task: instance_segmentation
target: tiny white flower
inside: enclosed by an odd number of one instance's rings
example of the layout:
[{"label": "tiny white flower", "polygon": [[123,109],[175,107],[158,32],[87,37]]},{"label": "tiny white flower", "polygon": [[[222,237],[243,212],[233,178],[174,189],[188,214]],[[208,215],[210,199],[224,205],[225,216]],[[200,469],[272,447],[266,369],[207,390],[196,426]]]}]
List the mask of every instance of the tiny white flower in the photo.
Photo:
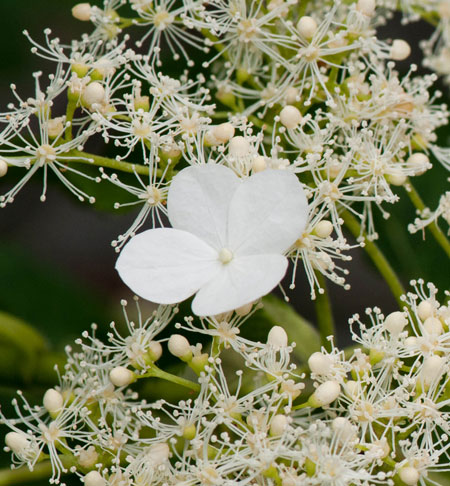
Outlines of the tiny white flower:
[{"label": "tiny white flower", "polygon": [[296,176],[288,171],[266,170],[245,179],[239,179],[232,170],[220,165],[200,165],[186,168],[173,179],[168,196],[168,216],[173,228],[159,228],[143,232],[133,238],[123,249],[116,265],[117,270],[124,281],[135,293],[153,302],[168,304],[180,302],[196,293],[192,306],[193,312],[198,315],[214,315],[232,310],[255,300],[271,291],[284,276],[289,262],[283,254],[303,231],[307,218],[307,201],[301,185]]}]

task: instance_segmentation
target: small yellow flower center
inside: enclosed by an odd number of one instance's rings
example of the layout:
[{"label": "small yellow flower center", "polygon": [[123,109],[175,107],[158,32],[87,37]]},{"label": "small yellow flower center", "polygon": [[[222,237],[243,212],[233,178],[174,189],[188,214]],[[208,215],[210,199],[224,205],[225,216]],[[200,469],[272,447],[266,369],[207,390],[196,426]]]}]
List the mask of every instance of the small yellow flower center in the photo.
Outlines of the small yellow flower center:
[{"label": "small yellow flower center", "polygon": [[228,264],[233,258],[233,254],[230,250],[226,248],[222,248],[219,253],[219,260],[224,264]]},{"label": "small yellow flower center", "polygon": [[168,11],[162,10],[157,13],[154,17],[153,22],[155,26],[158,30],[163,30],[167,28],[170,24],[174,22],[174,17]]}]

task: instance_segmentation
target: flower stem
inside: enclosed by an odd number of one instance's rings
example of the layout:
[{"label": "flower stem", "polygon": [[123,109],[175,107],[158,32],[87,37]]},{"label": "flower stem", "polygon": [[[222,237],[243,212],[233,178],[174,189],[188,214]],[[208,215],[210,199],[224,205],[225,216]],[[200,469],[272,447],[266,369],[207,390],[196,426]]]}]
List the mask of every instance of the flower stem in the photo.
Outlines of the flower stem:
[{"label": "flower stem", "polygon": [[139,378],[150,377],[154,377],[158,378],[183,386],[197,392],[201,391],[200,390],[200,386],[199,384],[183,378],[164,371],[154,365],[152,365],[148,372],[143,375],[140,375]]},{"label": "flower stem", "polygon": [[66,154],[70,156],[80,157],[80,160],[77,160],[76,163],[82,163],[99,166],[124,172],[132,173],[136,173],[144,175],[149,175],[149,168],[143,165],[130,163],[92,154],[85,152],[76,150],[72,150]]},{"label": "flower stem", "polygon": [[348,228],[355,238],[357,238],[361,235],[364,237],[365,243],[364,249],[385,280],[398,303],[401,309],[404,307],[404,303],[401,299],[401,297],[405,292],[402,283],[382,252],[374,242],[368,239],[366,234],[361,232],[361,225],[353,215],[348,211],[344,211],[341,215],[347,228]]},{"label": "flower stem", "polygon": [[318,292],[315,301],[315,305],[317,320],[322,346],[331,352],[331,344],[327,337],[331,335],[335,336],[335,329],[333,315],[325,278],[320,272],[316,272],[316,277],[320,287],[323,291],[323,293]]},{"label": "flower stem", "polygon": [[[436,241],[442,248],[450,258],[450,242],[442,231],[434,221],[426,226],[432,234]],[[415,208],[421,212],[426,209],[426,207],[420,196],[409,181],[405,188],[408,195]]]}]

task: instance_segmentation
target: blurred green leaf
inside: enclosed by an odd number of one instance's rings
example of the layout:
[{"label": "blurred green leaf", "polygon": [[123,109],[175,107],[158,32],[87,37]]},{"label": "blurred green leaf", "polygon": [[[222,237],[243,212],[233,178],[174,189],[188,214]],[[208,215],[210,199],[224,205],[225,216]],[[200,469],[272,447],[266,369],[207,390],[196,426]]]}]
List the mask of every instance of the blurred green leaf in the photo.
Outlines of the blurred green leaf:
[{"label": "blurred green leaf", "polygon": [[58,268],[48,263],[40,262],[15,246],[3,244],[0,248],[0,309],[28,322],[46,337],[52,345],[62,347],[76,337],[93,322],[105,323],[110,321],[110,317],[105,300],[100,294],[96,295],[92,289],[75,281]]}]

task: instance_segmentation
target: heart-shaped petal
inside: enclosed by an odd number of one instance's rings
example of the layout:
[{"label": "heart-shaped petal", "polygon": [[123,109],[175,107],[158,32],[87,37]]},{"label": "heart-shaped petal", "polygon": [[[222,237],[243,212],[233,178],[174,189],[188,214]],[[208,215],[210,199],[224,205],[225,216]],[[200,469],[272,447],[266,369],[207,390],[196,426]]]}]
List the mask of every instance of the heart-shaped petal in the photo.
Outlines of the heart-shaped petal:
[{"label": "heart-shaped petal", "polygon": [[237,257],[227,264],[222,266],[219,272],[197,292],[192,304],[192,309],[195,314],[201,316],[213,315],[232,310],[254,301],[272,290],[280,281],[286,273],[288,262],[284,256],[275,254],[268,254],[264,255],[253,255]]},{"label": "heart-shaped petal", "polygon": [[164,228],[159,228],[146,231],[133,237],[123,249],[117,261],[116,266],[120,276],[127,286],[139,296],[153,302],[161,304],[169,304],[178,303],[188,298],[196,292],[216,275],[223,265],[218,261],[217,251],[195,235],[181,230]]},{"label": "heart-shaped petal", "polygon": [[294,173],[288,171],[274,170],[265,170],[246,179],[236,190],[231,201],[228,216],[228,247],[236,254],[243,255],[273,253],[282,253],[288,249],[301,234],[307,222],[308,208],[306,197],[300,182]]},{"label": "heart-shaped petal", "polygon": [[229,205],[235,191],[242,183],[232,170],[220,165],[211,165],[190,166],[175,176],[170,187],[168,197],[168,216],[173,227],[196,235],[216,249],[226,246],[227,217]]}]

